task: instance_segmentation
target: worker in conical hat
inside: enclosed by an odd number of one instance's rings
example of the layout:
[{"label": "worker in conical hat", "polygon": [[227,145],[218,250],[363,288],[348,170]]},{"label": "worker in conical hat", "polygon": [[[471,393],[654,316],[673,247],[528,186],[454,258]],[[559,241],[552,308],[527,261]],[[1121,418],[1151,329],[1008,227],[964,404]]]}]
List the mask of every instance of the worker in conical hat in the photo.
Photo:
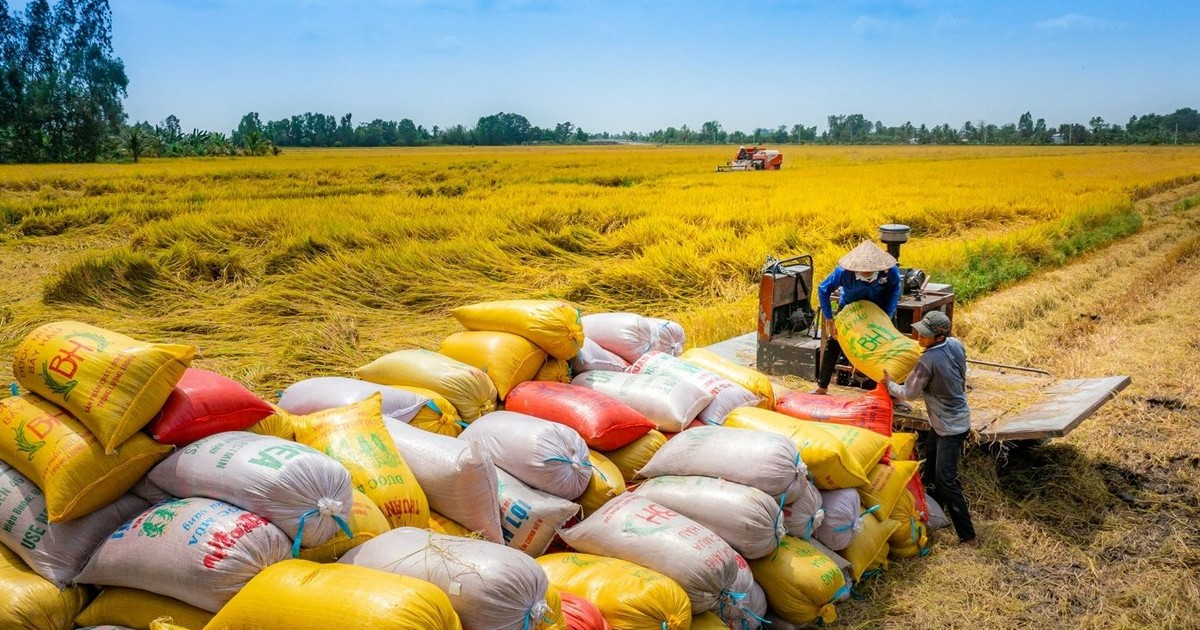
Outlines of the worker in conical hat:
[{"label": "worker in conical hat", "polygon": [[834,314],[831,304],[831,295],[836,289],[840,289],[839,309],[859,300],[871,300],[890,317],[894,316],[901,293],[901,282],[897,260],[870,240],[864,240],[861,244],[842,257],[833,270],[818,287],[818,295],[821,311],[826,321],[823,327],[826,336],[818,373],[818,387],[811,393],[826,394],[837,364],[843,354],[833,322]]}]

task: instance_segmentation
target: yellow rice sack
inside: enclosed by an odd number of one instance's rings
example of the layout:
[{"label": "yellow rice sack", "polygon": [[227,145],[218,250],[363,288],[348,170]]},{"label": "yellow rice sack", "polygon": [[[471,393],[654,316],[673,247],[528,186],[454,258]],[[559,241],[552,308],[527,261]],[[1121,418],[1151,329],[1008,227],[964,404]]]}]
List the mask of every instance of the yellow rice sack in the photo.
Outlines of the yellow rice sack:
[{"label": "yellow rice sack", "polygon": [[855,533],[849,546],[838,553],[851,564],[851,572],[854,582],[859,582],[868,571],[878,567],[886,561],[889,549],[888,540],[900,524],[895,521],[889,519],[882,522],[873,518],[862,518],[863,529]]},{"label": "yellow rice sack", "polygon": [[397,450],[381,416],[381,395],[376,393],[360,402],[307,415],[292,416],[297,441],[321,451],[339,461],[349,470],[354,488],[367,495],[383,513],[393,527],[411,526],[421,528],[427,527],[429,514],[428,502],[415,477]]},{"label": "yellow rice sack", "polygon": [[434,532],[442,534],[467,538],[479,538],[476,534],[467,528],[437,512],[431,512],[430,515],[428,529]]},{"label": "yellow rice sack", "polygon": [[458,437],[464,428],[464,424],[453,404],[440,393],[421,387],[402,385],[396,385],[395,387],[429,398],[430,402],[417,413],[410,421],[410,425],[423,430],[452,437]]},{"label": "yellow rice sack", "polygon": [[275,412],[274,414],[263,419],[247,428],[246,430],[253,433],[277,437],[290,441],[295,441],[295,433],[289,413],[275,405],[271,405]]},{"label": "yellow rice sack", "polygon": [[907,559],[926,555],[930,549],[927,525],[913,514],[902,520],[896,521],[898,525],[889,540],[889,558],[896,559]]},{"label": "yellow rice sack", "polygon": [[656,430],[651,430],[646,434],[622,448],[607,452],[603,454],[619,471],[627,484],[635,480],[636,472],[645,466],[653,456],[667,441],[666,436]]},{"label": "yellow rice sack", "polygon": [[774,554],[749,562],[756,582],[763,588],[770,606],[775,613],[788,622],[799,625],[809,624],[820,620],[826,624],[831,623],[837,618],[834,603],[850,589],[838,564],[806,541],[792,536],[784,536]]},{"label": "yellow rice sack", "polygon": [[535,626],[535,630],[568,630],[567,620],[563,613],[562,606],[562,599],[557,589],[551,586],[547,590],[545,600],[551,610],[538,620]]},{"label": "yellow rice sack", "polygon": [[373,630],[461,630],[461,625],[446,594],[431,583],[409,577],[346,564],[320,564],[298,559],[292,559],[269,566],[255,577],[221,609],[204,630],[326,630],[332,628],[369,628]]},{"label": "yellow rice sack", "polygon": [[754,407],[743,407],[734,410],[726,419],[724,426],[772,432],[788,437],[795,443],[818,488],[828,490],[858,487],[868,482],[864,461],[872,465],[879,460],[888,444],[887,438],[857,427],[798,420],[786,415]]},{"label": "yellow rice sack", "polygon": [[75,627],[74,619],[87,602],[88,594],[83,587],[69,587],[61,591],[50,582],[35,573],[13,552],[0,544],[0,628],[19,630],[70,630]]},{"label": "yellow rice sack", "polygon": [[536,560],[545,571],[552,587],[592,601],[614,629],[634,630],[686,630],[692,625],[691,605],[685,592],[675,581],[657,572],[623,560],[580,553],[561,553],[542,556]]},{"label": "yellow rice sack", "polygon": [[872,468],[868,474],[869,483],[857,488],[863,506],[869,508],[874,505],[880,506],[873,514],[881,521],[888,520],[893,512],[901,495],[907,494],[907,485],[920,466],[918,462],[898,460],[888,464],[878,464]]},{"label": "yellow rice sack", "polygon": [[353,504],[347,523],[353,537],[348,537],[340,529],[335,536],[328,541],[315,547],[301,548],[299,558],[322,563],[334,562],[348,551],[375,537],[391,530],[391,526],[384,514],[367,495],[357,490],[352,490]]},{"label": "yellow rice sack", "polygon": [[693,348],[683,353],[680,358],[687,362],[720,375],[730,380],[755,394],[762,400],[758,406],[765,409],[774,409],[775,401],[774,388],[769,378],[764,374],[754,369],[737,364],[703,348]]},{"label": "yellow rice sack", "polygon": [[151,421],[160,410],[192,360],[195,350],[193,346],[144,343],[104,329],[73,321],[62,321],[41,326],[26,336],[14,352],[13,374],[22,386],[64,408],[96,435],[107,453],[114,453],[117,447]]},{"label": "yellow rice sack", "polygon": [[67,412],[33,393],[0,400],[0,457],[44,491],[50,522],[70,521],[110,504],[127,491],[152,467],[170,451],[171,447],[158,444],[140,432],[128,440],[113,455],[106,455],[98,439]]},{"label": "yellow rice sack", "polygon": [[177,624],[173,618],[165,616],[152,621],[149,626],[149,630],[194,630],[192,629],[198,630],[203,626],[196,626],[192,628]]},{"label": "yellow rice sack", "polygon": [[538,346],[522,337],[510,333],[487,331],[467,331],[453,334],[442,341],[439,353],[482,370],[494,384],[500,399],[505,399],[512,388],[519,384],[534,379],[548,356]]},{"label": "yellow rice sack", "polygon": [[894,461],[897,460],[913,460],[917,436],[917,433],[907,432],[893,432],[890,441],[890,459]]},{"label": "yellow rice sack", "polygon": [[883,310],[869,300],[861,300],[845,306],[835,317],[834,322],[837,330],[838,340],[850,364],[873,380],[880,381],[885,369],[893,380],[901,383],[915,366],[921,355],[921,349],[917,341],[900,333]]},{"label": "yellow rice sack", "polygon": [[384,356],[356,370],[355,374],[366,381],[391,386],[413,386],[433,390],[448,399],[464,420],[469,422],[495,409],[498,394],[493,383],[483,371],[476,367],[437,353],[424,350],[400,350]]},{"label": "yellow rice sack", "polygon": [[215,614],[175,599],[142,590],[119,587],[106,587],[95,600],[84,609],[75,619],[75,623],[80,626],[90,626],[111,625],[133,628],[150,628],[153,621],[161,617],[170,617],[174,623],[184,627],[202,629],[212,618]]},{"label": "yellow rice sack", "polygon": [[585,518],[601,507],[611,499],[625,492],[625,481],[618,467],[601,453],[594,450],[589,449],[589,460],[592,466],[592,476],[587,488],[583,494],[574,501],[582,507],[582,517]]},{"label": "yellow rice sack", "polygon": [[579,309],[566,302],[554,300],[507,300],[479,303],[453,309],[451,313],[456,320],[468,330],[487,330],[505,332],[519,335],[531,341],[555,358],[568,360],[577,355],[585,339]]},{"label": "yellow rice sack", "polygon": [[690,628],[693,630],[729,630],[730,626],[716,613],[712,611],[708,611],[694,616]]},{"label": "yellow rice sack", "polygon": [[572,383],[572,377],[570,365],[568,361],[551,357],[547,357],[547,359],[534,377],[533,381],[544,381],[566,383]]}]

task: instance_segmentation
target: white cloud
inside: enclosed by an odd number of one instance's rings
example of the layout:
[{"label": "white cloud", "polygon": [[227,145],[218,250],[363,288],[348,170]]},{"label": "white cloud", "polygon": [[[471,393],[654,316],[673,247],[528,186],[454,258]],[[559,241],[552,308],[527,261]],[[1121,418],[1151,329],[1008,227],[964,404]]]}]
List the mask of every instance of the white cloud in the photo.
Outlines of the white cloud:
[{"label": "white cloud", "polygon": [[852,27],[853,32],[857,35],[878,34],[893,34],[897,32],[901,29],[900,23],[896,22],[868,16],[859,16],[854,23]]},{"label": "white cloud", "polygon": [[1073,13],[1069,13],[1057,18],[1039,21],[1034,24],[1034,28],[1046,30],[1096,30],[1106,28],[1110,24],[1106,21],[1099,18]]}]

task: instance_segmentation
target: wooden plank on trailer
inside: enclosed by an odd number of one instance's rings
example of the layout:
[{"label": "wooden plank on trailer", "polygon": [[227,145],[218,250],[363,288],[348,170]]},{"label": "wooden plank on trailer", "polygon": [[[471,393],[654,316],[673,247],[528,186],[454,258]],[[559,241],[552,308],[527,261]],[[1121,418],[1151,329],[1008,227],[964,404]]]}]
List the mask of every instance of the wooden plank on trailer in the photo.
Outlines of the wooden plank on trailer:
[{"label": "wooden plank on trailer", "polygon": [[1131,381],[1129,375],[1100,378],[1063,380],[1053,384],[1043,392],[1040,401],[1011,416],[997,418],[979,434],[985,441],[999,441],[1063,437],[1129,385]]}]

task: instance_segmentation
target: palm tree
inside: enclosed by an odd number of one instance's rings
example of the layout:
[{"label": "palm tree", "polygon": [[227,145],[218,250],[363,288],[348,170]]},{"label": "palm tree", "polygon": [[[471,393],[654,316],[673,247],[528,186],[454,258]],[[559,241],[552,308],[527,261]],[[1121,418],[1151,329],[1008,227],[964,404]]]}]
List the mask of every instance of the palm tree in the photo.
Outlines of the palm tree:
[{"label": "palm tree", "polygon": [[125,147],[132,157],[136,164],[146,148],[146,139],[140,127],[134,125],[128,129],[125,135],[124,140]]},{"label": "palm tree", "polygon": [[248,155],[265,155],[270,149],[271,143],[260,131],[252,130],[246,133],[243,140],[243,145]]}]

